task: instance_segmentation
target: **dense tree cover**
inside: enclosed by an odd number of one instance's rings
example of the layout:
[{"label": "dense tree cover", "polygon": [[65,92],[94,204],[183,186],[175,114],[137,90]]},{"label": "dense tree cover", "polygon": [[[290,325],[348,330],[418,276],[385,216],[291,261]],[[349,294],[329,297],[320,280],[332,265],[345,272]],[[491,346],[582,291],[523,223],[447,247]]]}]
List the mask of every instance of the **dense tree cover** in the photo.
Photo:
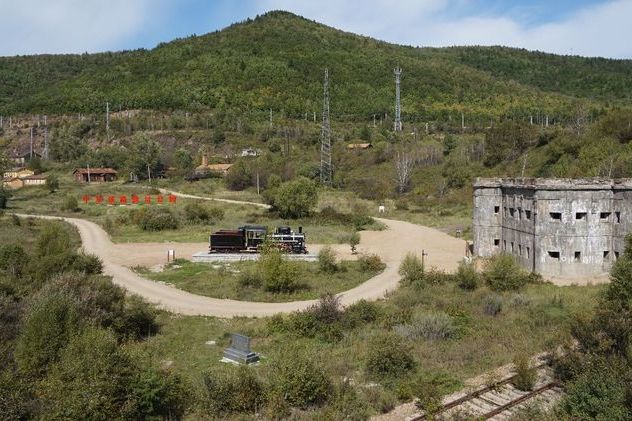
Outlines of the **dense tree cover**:
[{"label": "dense tree cover", "polygon": [[[14,219],[24,234],[29,237],[34,229],[38,233],[33,245],[26,249],[20,245],[11,243],[0,246],[0,414],[9,419],[51,418],[56,419],[180,419],[187,405],[188,391],[180,377],[168,371],[157,368],[141,353],[131,353],[125,345],[158,332],[155,310],[139,298],[126,298],[124,291],[108,278],[100,276],[101,264],[96,258],[77,254],[67,229],[59,223],[36,223]],[[7,230],[8,218],[2,218],[0,229]]]},{"label": "dense tree cover", "polygon": [[[266,114],[269,108],[296,117],[319,110],[324,67],[330,68],[332,108],[334,118],[363,118],[390,113],[393,107],[393,68],[398,62],[404,70],[402,82],[402,98],[404,114],[407,119],[439,120],[460,119],[460,111],[466,111],[470,119],[504,115],[548,114],[559,118],[571,112],[573,102],[568,96],[630,102],[629,86],[632,75],[632,63],[628,60],[585,59],[576,57],[555,56],[510,49],[489,48],[441,49],[403,47],[344,32],[283,12],[273,12],[207,35],[190,37],[159,45],[154,49],[93,54],[24,56],[0,58],[0,113],[39,112],[43,113],[102,112],[106,101],[110,101],[111,109],[183,109],[258,110]],[[214,142],[223,142],[223,133],[218,130]],[[366,140],[368,132],[364,131],[361,137]]]}]

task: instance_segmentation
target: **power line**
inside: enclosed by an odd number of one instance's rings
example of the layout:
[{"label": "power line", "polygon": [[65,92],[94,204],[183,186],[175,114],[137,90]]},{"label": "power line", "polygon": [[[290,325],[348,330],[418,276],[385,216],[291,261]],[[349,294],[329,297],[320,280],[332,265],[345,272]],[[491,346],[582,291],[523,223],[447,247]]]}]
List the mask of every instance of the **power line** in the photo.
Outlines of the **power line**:
[{"label": "power line", "polygon": [[394,69],[394,73],[396,82],[396,97],[395,112],[394,131],[402,131],[401,114],[400,90],[400,79],[402,71],[400,67],[398,66]]},{"label": "power line", "polygon": [[321,132],[321,156],[320,179],[322,184],[330,185],[332,181],[331,149],[330,109],[329,100],[329,82],[328,69],[325,69],[324,84],[323,114],[323,118]]}]

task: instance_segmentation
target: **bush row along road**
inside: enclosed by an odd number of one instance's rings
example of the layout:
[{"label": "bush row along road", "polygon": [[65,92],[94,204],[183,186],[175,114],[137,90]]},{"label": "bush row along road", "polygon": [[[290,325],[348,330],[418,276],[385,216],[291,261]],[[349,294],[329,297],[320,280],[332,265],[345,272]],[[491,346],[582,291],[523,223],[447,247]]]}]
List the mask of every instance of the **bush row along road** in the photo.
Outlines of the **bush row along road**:
[{"label": "bush row along road", "polygon": [[[167,249],[175,249],[179,257],[190,257],[186,254],[195,246],[198,252],[200,244],[190,244],[166,243],[113,244],[105,231],[97,224],[83,219],[34,215],[19,215],[23,217],[34,217],[50,219],[61,219],[76,226],[81,236],[84,251],[98,256],[103,260],[104,273],[112,277],[114,283],[170,312],[187,315],[201,315],[227,318],[240,316],[253,317],[262,317],[304,309],[314,304],[315,300],[298,301],[283,303],[248,302],[199,296],[173,287],[147,279],[135,273],[129,268],[152,260],[165,261]],[[425,257],[427,266],[449,271],[455,270],[464,254],[465,242],[434,229],[406,222],[377,218],[388,227],[382,231],[361,231],[361,242],[358,248],[360,253],[374,253],[379,255],[386,265],[386,270],[354,288],[338,294],[342,305],[349,305],[362,299],[369,300],[380,299],[397,287],[399,281],[398,266],[404,256],[410,251],[420,255],[423,248],[428,255]],[[185,197],[200,198],[190,194]]]}]

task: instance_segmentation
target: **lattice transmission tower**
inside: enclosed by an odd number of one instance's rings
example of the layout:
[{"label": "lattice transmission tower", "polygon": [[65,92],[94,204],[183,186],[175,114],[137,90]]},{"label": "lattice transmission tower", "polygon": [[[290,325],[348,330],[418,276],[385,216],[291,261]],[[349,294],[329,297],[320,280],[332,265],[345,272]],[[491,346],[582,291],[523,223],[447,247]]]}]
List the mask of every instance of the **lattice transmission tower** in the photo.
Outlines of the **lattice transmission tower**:
[{"label": "lattice transmission tower", "polygon": [[329,82],[328,69],[325,69],[324,84],[324,92],[323,109],[321,133],[321,154],[320,179],[322,184],[331,184],[332,180],[331,146],[330,112],[329,99]]},{"label": "lattice transmission tower", "polygon": [[400,90],[400,79],[402,71],[398,65],[394,70],[395,79],[396,83],[396,95],[395,112],[394,131],[402,131],[401,114]]}]

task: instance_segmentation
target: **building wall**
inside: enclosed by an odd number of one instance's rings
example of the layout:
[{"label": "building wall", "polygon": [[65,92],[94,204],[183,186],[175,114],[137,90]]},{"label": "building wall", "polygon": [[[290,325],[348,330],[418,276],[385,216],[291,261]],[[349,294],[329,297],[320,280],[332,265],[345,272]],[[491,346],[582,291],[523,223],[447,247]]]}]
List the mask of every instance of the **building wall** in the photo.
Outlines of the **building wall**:
[{"label": "building wall", "polygon": [[[595,180],[589,179],[571,180],[549,179],[490,179],[477,181],[474,190],[474,251],[476,255],[484,257],[503,252],[513,255],[526,268],[548,277],[582,277],[599,276],[605,274],[623,250],[625,234],[632,232],[632,180]],[[502,207],[500,218],[493,221],[501,226],[499,248],[490,247],[490,241],[498,238],[498,231],[489,228],[490,224],[488,193],[492,184],[496,185],[494,197],[500,196]],[[487,205],[487,215],[477,204]]]},{"label": "building wall", "polygon": [[474,212],[473,227],[474,239],[473,244],[474,248],[473,253],[478,256],[489,257],[499,252],[502,235],[502,217],[501,213],[502,209],[502,199],[500,185],[491,182],[484,186],[482,185],[474,191]]}]

